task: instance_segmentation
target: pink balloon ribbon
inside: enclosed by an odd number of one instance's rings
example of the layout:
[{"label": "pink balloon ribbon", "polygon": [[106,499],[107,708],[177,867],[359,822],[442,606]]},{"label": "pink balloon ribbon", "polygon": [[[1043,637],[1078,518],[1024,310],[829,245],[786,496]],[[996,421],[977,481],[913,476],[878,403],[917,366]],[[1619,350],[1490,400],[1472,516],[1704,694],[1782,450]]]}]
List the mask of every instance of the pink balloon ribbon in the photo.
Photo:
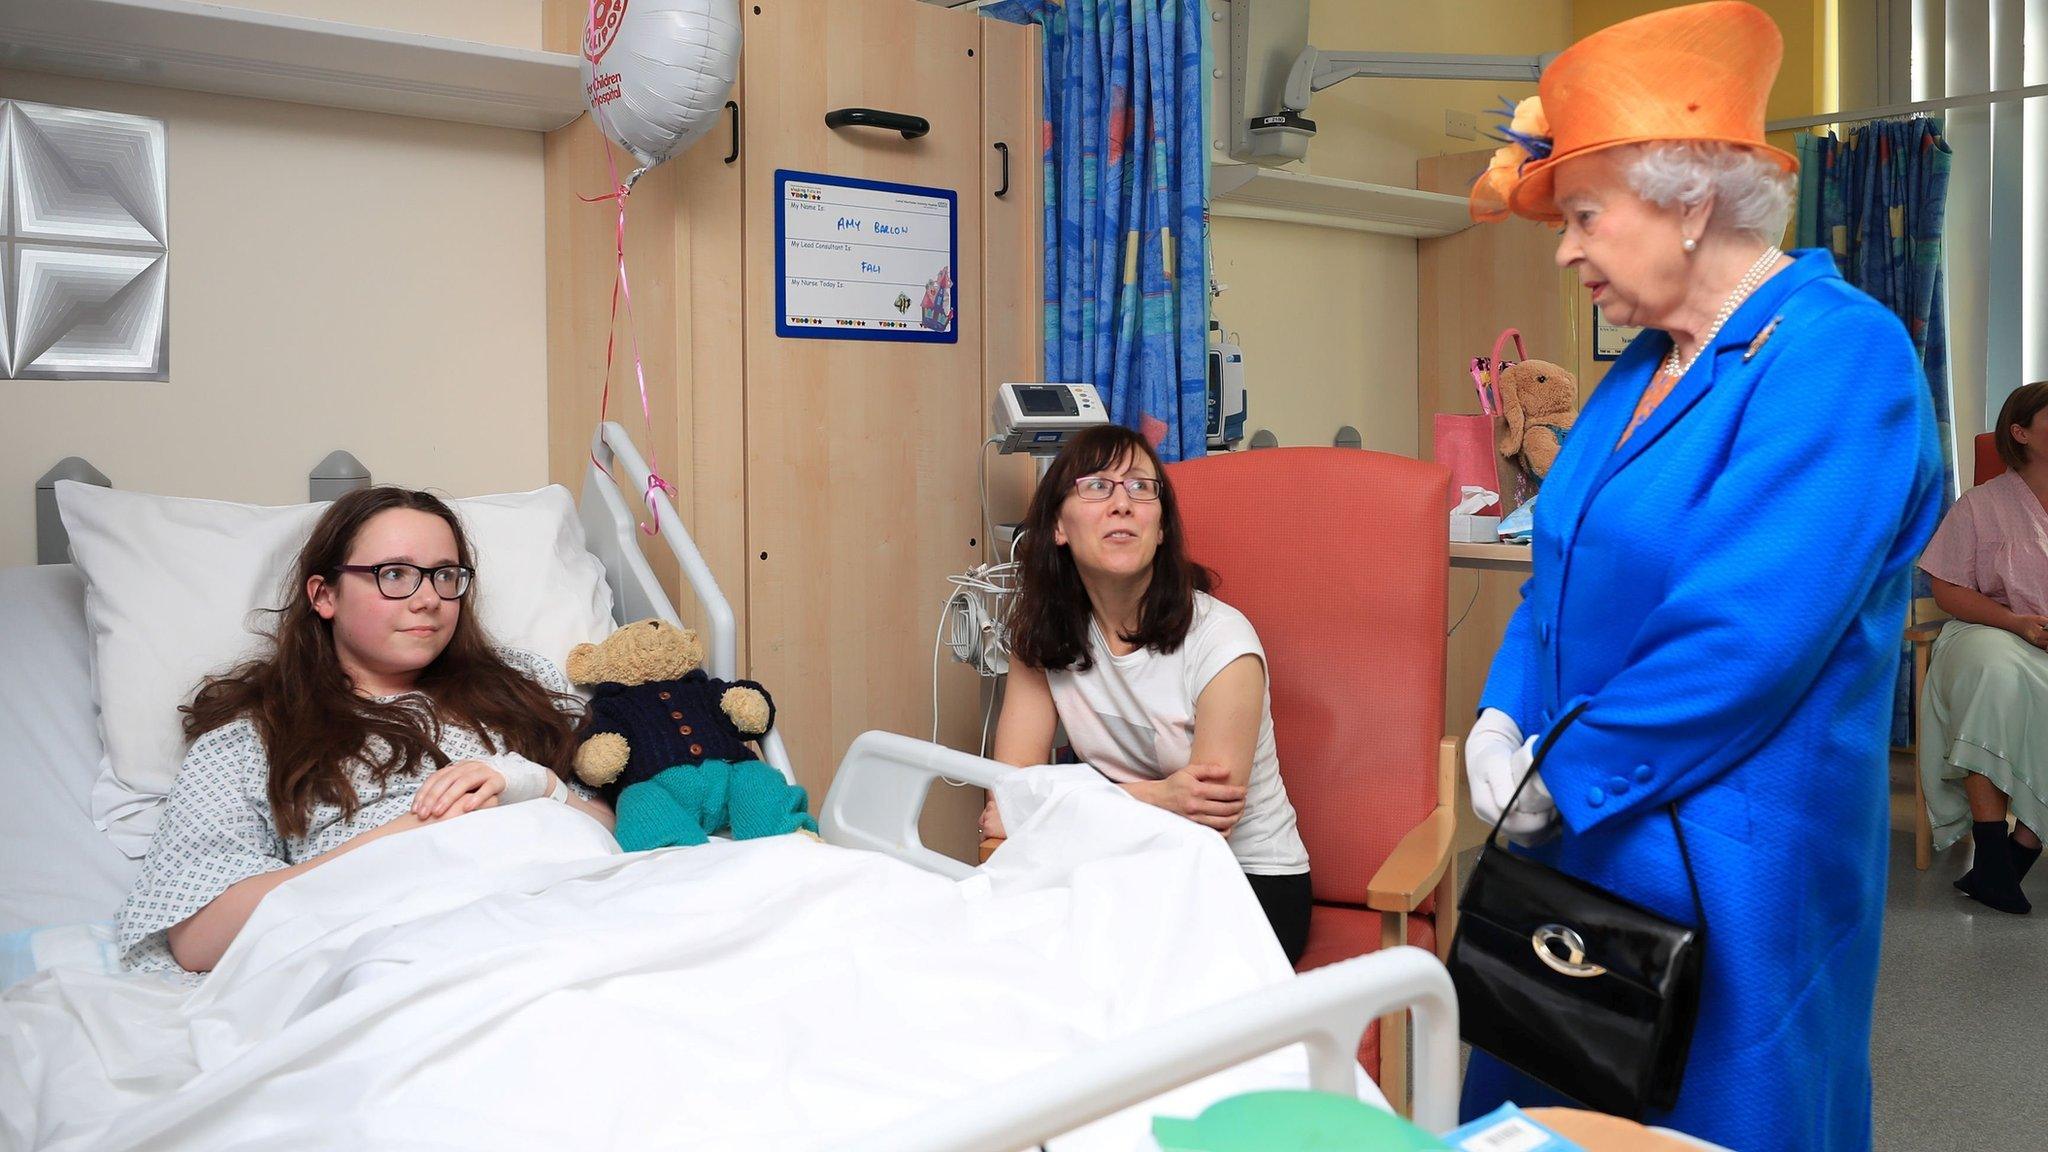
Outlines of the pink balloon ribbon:
[{"label": "pink balloon ribbon", "polygon": [[[578,196],[585,203],[615,202],[617,206],[615,237],[616,274],[613,286],[600,414],[600,428],[607,415],[620,299],[624,298],[632,347],[632,359],[648,438],[650,472],[643,498],[651,520],[638,525],[643,534],[651,536],[659,533],[659,511],[655,496],[659,491],[675,499],[678,494],[674,486],[661,475],[656,452],[644,366],[638,340],[637,320],[633,311],[624,245],[630,184],[619,182],[611,144],[608,138],[604,144],[607,169],[614,191],[600,196]],[[592,452],[592,461],[608,478],[611,474]]]}]

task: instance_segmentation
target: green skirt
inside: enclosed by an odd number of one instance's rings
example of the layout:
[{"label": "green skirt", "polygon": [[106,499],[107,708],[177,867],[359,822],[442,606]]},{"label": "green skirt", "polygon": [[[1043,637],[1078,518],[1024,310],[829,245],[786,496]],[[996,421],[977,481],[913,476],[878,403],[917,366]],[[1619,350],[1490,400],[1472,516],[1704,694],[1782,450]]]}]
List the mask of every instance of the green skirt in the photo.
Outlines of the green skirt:
[{"label": "green skirt", "polygon": [[1936,850],[1948,847],[1970,831],[1972,822],[1963,783],[1969,773],[1981,774],[2009,798],[2012,817],[2038,833],[2048,833],[2048,713],[2048,652],[2031,646],[2010,631],[1957,621],[1946,624],[1936,641],[1919,708],[1919,767]]}]

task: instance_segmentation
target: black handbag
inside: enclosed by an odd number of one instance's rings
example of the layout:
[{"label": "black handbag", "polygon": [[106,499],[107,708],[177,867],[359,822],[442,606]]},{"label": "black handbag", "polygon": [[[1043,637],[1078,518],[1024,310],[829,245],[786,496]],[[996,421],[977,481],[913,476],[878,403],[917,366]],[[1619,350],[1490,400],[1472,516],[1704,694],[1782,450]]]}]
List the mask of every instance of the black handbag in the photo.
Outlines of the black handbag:
[{"label": "black handbag", "polygon": [[1697,1018],[1706,922],[1676,806],[1667,806],[1699,924],[1696,928],[1673,922],[1645,907],[1534,861],[1495,848],[1501,825],[1557,738],[1586,707],[1582,703],[1547,731],[1524,778],[1484,844],[1463,891],[1448,966],[1457,994],[1462,1039],[1589,1108],[1637,1120],[1649,1109],[1669,1109],[1677,1099]]}]

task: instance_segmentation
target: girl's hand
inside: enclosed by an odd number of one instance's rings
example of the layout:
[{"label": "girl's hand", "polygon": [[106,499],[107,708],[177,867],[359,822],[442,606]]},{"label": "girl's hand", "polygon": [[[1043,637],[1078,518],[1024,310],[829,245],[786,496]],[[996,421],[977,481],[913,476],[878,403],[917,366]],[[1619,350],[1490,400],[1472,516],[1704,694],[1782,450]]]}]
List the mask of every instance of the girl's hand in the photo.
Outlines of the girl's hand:
[{"label": "girl's hand", "polygon": [[1192,764],[1156,783],[1146,798],[1156,806],[1228,835],[1242,816],[1247,788],[1229,784],[1229,770],[1217,764]]},{"label": "girl's hand", "polygon": [[449,764],[433,773],[415,795],[412,812],[424,822],[433,822],[497,804],[506,784],[504,775],[488,764],[474,759]]},{"label": "girl's hand", "polygon": [[978,828],[983,838],[1005,838],[1006,834],[996,802],[992,795],[986,803],[980,818]]}]

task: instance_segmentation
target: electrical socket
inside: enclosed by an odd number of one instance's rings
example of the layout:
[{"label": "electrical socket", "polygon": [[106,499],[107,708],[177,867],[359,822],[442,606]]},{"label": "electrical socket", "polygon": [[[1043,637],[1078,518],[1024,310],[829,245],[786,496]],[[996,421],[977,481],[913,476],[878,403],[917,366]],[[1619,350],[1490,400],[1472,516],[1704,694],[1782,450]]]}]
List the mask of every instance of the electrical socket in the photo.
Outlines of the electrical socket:
[{"label": "electrical socket", "polygon": [[1460,139],[1477,140],[1477,124],[1475,114],[1464,110],[1446,109],[1444,114],[1445,134]]}]

